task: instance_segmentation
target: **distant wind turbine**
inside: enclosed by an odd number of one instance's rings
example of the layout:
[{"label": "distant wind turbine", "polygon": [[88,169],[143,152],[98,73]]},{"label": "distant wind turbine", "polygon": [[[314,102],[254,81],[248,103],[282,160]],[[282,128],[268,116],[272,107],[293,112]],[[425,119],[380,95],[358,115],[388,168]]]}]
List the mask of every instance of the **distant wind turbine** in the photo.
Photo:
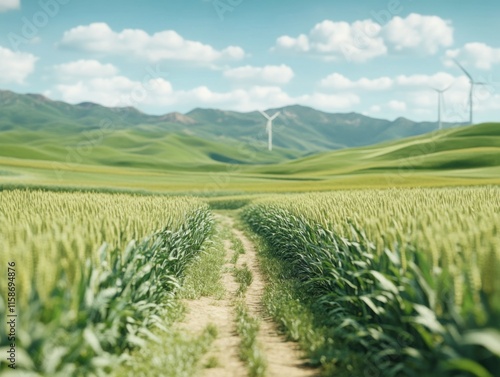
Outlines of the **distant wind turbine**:
[{"label": "distant wind turbine", "polygon": [[447,88],[442,89],[438,89],[433,87],[431,88],[438,93],[438,121],[439,129],[442,129],[442,123],[441,119],[442,109],[445,105],[444,98],[444,92],[445,92],[451,88],[452,84],[451,84],[446,87]]},{"label": "distant wind turbine", "polygon": [[267,119],[267,123],[266,130],[268,134],[268,147],[269,151],[272,151],[272,121],[280,115],[280,111],[279,111],[272,116],[268,116],[265,112],[261,111],[258,111]]},{"label": "distant wind turbine", "polygon": [[476,82],[472,77],[459,62],[455,59],[453,59],[454,61],[457,65],[464,73],[468,78],[470,83],[469,101],[470,111],[470,123],[472,126],[473,122],[473,102],[474,86],[477,85],[487,85],[487,83],[481,82]]}]

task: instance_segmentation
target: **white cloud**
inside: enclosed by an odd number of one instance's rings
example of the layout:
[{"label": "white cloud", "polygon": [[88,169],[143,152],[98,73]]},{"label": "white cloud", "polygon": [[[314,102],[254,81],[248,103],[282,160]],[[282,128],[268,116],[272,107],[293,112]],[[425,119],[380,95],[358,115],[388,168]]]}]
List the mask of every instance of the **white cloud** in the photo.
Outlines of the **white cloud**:
[{"label": "white cloud", "polygon": [[333,73],[320,81],[320,86],[324,88],[338,90],[349,90],[353,89],[370,90],[376,91],[379,90],[385,90],[391,88],[393,84],[393,80],[388,77],[382,77],[374,79],[362,78],[354,81],[338,73]]},{"label": "white cloud", "polygon": [[0,46],[0,72],[3,72],[0,76],[0,83],[13,83],[22,84],[29,75],[34,71],[36,62],[38,58],[32,54],[20,52],[15,52],[9,49]]},{"label": "white cloud", "polygon": [[165,99],[171,97],[174,92],[170,83],[163,79],[149,80],[145,82],[134,81],[124,76],[108,77],[94,78],[69,84],[60,84],[56,85],[55,89],[63,101],[74,103],[90,101],[106,106],[113,107],[133,106],[138,107],[149,104],[157,104],[159,98]]},{"label": "white cloud", "polygon": [[201,86],[187,90],[174,90],[170,82],[163,79],[151,80],[145,83],[134,81],[122,76],[118,76],[110,78],[102,78],[83,81],[70,85],[60,84],[49,94],[59,96],[62,100],[72,103],[91,101],[107,106],[114,107],[132,106],[140,108],[152,106],[157,108],[162,107],[173,107],[198,106],[213,107],[243,111],[250,111],[260,108],[276,107],[293,104],[295,100],[278,87],[255,86],[248,89],[237,89],[225,92],[216,92],[205,86]]},{"label": "white cloud", "polygon": [[114,76],[118,73],[118,69],[114,65],[110,64],[103,64],[96,60],[79,60],[54,66],[55,71],[59,77],[70,78],[81,78],[104,77]]},{"label": "white cloud", "polygon": [[177,90],[165,79],[148,80],[144,82],[135,81],[123,76],[113,76],[111,77],[96,77],[77,81],[70,84],[63,82],[57,83],[47,95],[58,98],[71,103],[77,103],[89,101],[112,107],[134,106],[142,109],[153,108],[158,109],[165,108],[165,112],[171,108],[177,109],[196,106],[211,107],[241,111],[252,111],[256,109],[285,106],[299,103],[320,109],[329,110],[350,109],[361,100],[354,94],[327,94],[318,92],[296,96],[292,96],[277,86],[265,86],[254,85],[247,88],[239,88],[227,91],[215,91],[205,86],[201,86],[186,90]]},{"label": "white cloud", "polygon": [[309,39],[306,35],[302,34],[295,38],[288,36],[282,36],[277,39],[277,44],[279,48],[295,50],[301,52],[306,52],[310,50]]},{"label": "white cloud", "polygon": [[301,34],[295,38],[287,35],[278,37],[274,50],[289,51],[313,55],[318,55],[330,60],[344,59],[349,61],[362,62],[384,55],[392,51],[403,52],[407,51],[430,55],[437,53],[440,48],[450,46],[453,42],[453,29],[450,22],[435,16],[425,16],[417,14],[411,14],[405,18],[395,17],[383,26],[370,19],[349,23],[326,20],[316,24],[307,34]]},{"label": "white cloud", "polygon": [[222,50],[217,50],[212,46],[196,41],[187,40],[173,30],[162,31],[151,35],[141,29],[126,29],[116,33],[105,23],[93,23],[86,26],[79,26],[69,30],[64,33],[60,46],[77,50],[102,54],[123,55],[133,56],[153,62],[157,62],[165,60],[186,61],[198,63],[211,63],[222,60],[240,60],[246,55],[242,47],[230,46]]},{"label": "white cloud", "polygon": [[357,21],[351,24],[344,22],[335,22],[330,20],[326,20],[315,25],[308,35],[301,34],[296,38],[288,36],[283,36],[278,38],[276,44],[275,50],[288,50],[316,55],[320,55],[328,59],[337,59],[342,58],[360,62],[365,61],[378,56],[386,54],[387,49],[382,38],[379,36],[381,29],[380,25],[371,20]]},{"label": "white cloud", "polygon": [[20,0],[0,0],[0,13],[3,12],[5,12],[11,10],[15,10],[20,8]]},{"label": "white cloud", "polygon": [[394,81],[396,85],[401,87],[416,88],[428,88],[432,87],[440,89],[445,88],[452,84],[455,85],[457,78],[447,73],[443,72],[439,72],[433,75],[418,74],[410,75],[400,75],[395,78]]},{"label": "white cloud", "polygon": [[385,76],[376,78],[361,78],[357,80],[353,80],[338,73],[331,74],[324,78],[320,82],[320,88],[338,91],[381,91],[389,89],[404,91],[422,89],[429,90],[433,88],[443,89],[451,85],[455,88],[459,87],[460,91],[466,88],[467,82],[463,80],[463,77],[456,77],[444,72],[439,72],[432,75],[421,74],[407,75],[399,75],[393,78]]},{"label": "white cloud", "polygon": [[[448,50],[446,53],[447,58],[454,58],[468,66],[472,66],[479,69],[486,70],[490,70],[494,64],[500,64],[500,48],[494,48],[483,43],[475,42],[473,43],[467,43],[461,49]],[[452,66],[453,62],[449,59],[445,62],[447,66]]]},{"label": "white cloud", "polygon": [[388,106],[391,110],[396,111],[405,111],[407,108],[407,106],[405,102],[396,100],[392,100],[388,102]]},{"label": "white cloud", "polygon": [[249,65],[226,70],[224,73],[225,77],[235,81],[249,82],[253,84],[263,83],[280,84],[285,84],[291,81],[294,76],[293,70],[289,66],[281,64],[283,65],[275,66],[270,65],[262,67],[255,67]]},{"label": "white cloud", "polygon": [[453,43],[453,29],[450,21],[444,20],[437,16],[425,16],[413,13],[404,18],[399,17],[395,17],[384,26],[384,37],[388,44],[396,51],[402,51],[409,50],[428,55],[434,55],[443,47],[450,47]]},{"label": "white cloud", "polygon": [[310,106],[317,109],[328,111],[348,110],[352,110],[352,107],[360,103],[360,97],[354,94],[328,94],[316,92],[318,93],[315,93],[304,95],[297,97],[296,103],[305,105]]}]

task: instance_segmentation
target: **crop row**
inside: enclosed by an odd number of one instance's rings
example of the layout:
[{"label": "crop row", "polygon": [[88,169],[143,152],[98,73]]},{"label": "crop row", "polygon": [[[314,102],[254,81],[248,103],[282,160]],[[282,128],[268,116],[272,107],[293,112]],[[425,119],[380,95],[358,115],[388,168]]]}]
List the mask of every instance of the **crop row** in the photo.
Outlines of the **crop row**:
[{"label": "crop row", "polygon": [[305,287],[317,311],[318,321],[329,330],[338,352],[324,356],[344,370],[359,368],[370,375],[401,376],[493,376],[500,370],[500,278],[497,273],[499,268],[500,190],[496,188],[455,188],[457,189],[374,190],[281,196],[262,199],[246,209],[243,215],[252,228],[266,240],[275,256],[288,262]]},{"label": "crop row", "polygon": [[[53,376],[75,376],[98,375],[112,369],[119,361],[124,350],[144,343],[140,338],[147,338],[151,327],[168,307],[186,265],[197,253],[212,230],[213,222],[208,206],[194,199],[83,193],[50,193],[30,191],[0,192],[0,236],[2,251],[0,262],[3,267],[9,262],[16,262],[17,310],[18,318],[16,339],[17,369]],[[0,295],[0,317],[5,318],[5,299],[8,293],[2,288]],[[5,329],[2,325],[0,347],[8,347]]]}]

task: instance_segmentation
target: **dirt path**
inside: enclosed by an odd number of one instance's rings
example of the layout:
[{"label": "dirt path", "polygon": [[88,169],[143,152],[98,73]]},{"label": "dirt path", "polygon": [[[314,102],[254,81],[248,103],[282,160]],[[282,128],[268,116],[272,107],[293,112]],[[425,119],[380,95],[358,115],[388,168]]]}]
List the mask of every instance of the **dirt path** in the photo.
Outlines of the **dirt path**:
[{"label": "dirt path", "polygon": [[201,333],[207,325],[212,324],[216,326],[218,330],[217,338],[214,342],[211,350],[204,358],[205,361],[212,357],[216,358],[217,362],[217,367],[203,369],[201,375],[204,377],[227,377],[246,376],[247,370],[245,365],[240,359],[238,355],[238,350],[240,339],[236,333],[235,314],[233,304],[233,297],[235,296],[238,286],[233,277],[230,271],[231,265],[229,261],[232,254],[231,243],[229,240],[224,240],[224,246],[226,250],[226,261],[224,273],[222,279],[226,292],[225,298],[219,300],[208,297],[203,297],[196,300],[185,300],[184,303],[187,308],[186,318],[181,326],[190,332]]},{"label": "dirt path", "polygon": [[278,333],[276,325],[271,318],[265,316],[262,301],[265,285],[264,279],[260,271],[257,258],[255,246],[241,231],[232,226],[232,231],[241,241],[246,253],[239,256],[238,265],[240,266],[246,263],[253,274],[253,280],[246,294],[246,303],[249,309],[254,316],[260,319],[260,329],[258,339],[259,343],[263,346],[268,365],[267,375],[270,377],[297,377],[316,376],[316,371],[306,366],[302,357],[302,353],[299,349],[297,344],[293,342],[287,342],[284,337]]},{"label": "dirt path", "polygon": [[[218,367],[202,369],[202,377],[240,377],[248,376],[247,369],[238,356],[238,349],[240,340],[235,330],[235,321],[234,300],[238,286],[234,279],[230,269],[234,266],[229,261],[234,253],[229,240],[224,240],[224,246],[226,250],[226,261],[223,281],[226,291],[225,297],[221,300],[206,298],[185,301],[188,311],[182,327],[192,332],[201,332],[208,324],[214,324],[218,329],[218,336],[214,344],[213,349],[205,358],[216,357],[218,361]],[[297,377],[316,376],[315,371],[306,367],[296,344],[292,342],[287,342],[277,331],[275,325],[270,318],[265,318],[262,302],[262,297],[265,285],[263,277],[259,269],[255,246],[242,232],[235,228],[232,218],[216,215],[222,226],[229,228],[236,237],[240,239],[246,252],[240,255],[237,264],[238,268],[246,263],[253,275],[253,281],[246,293],[245,300],[251,314],[260,319],[260,329],[258,339],[263,348],[268,365],[267,376],[272,377]]]}]

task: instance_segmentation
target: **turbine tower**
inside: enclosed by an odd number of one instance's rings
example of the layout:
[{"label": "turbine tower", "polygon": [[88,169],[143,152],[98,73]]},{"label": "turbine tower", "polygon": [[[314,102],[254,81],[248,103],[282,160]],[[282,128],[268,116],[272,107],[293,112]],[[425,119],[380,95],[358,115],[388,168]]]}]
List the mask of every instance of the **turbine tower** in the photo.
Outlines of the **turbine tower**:
[{"label": "turbine tower", "polygon": [[261,111],[258,111],[267,119],[267,123],[266,130],[268,134],[268,147],[269,151],[272,151],[272,121],[280,115],[280,111],[279,111],[272,116],[268,116],[265,112]]},{"label": "turbine tower", "polygon": [[441,131],[442,127],[441,115],[442,113],[442,108],[445,104],[444,99],[444,92],[446,92],[453,85],[451,84],[446,87],[447,88],[442,89],[438,89],[433,87],[431,88],[438,93],[438,122],[439,128]]},{"label": "turbine tower", "polygon": [[455,59],[453,59],[456,64],[463,72],[468,78],[470,83],[469,99],[470,113],[470,123],[472,126],[473,122],[473,104],[474,86],[477,85],[487,85],[486,83],[482,82],[476,82],[472,77],[459,62]]}]

